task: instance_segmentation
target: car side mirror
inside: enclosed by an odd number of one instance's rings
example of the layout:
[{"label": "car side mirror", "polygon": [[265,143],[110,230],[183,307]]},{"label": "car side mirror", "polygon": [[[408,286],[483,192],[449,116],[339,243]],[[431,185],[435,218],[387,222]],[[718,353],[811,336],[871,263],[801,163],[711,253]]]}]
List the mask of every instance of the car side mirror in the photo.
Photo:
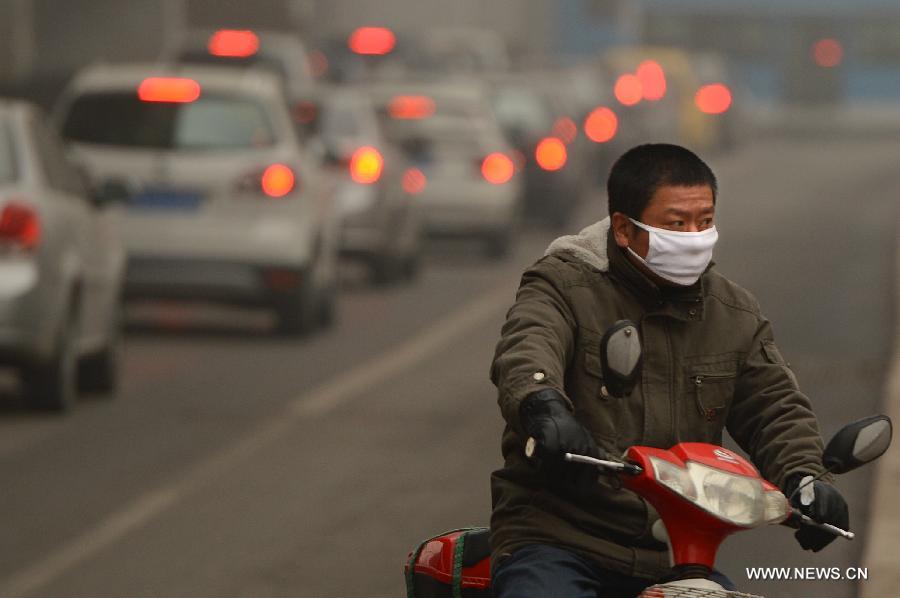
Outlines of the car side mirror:
[{"label": "car side mirror", "polygon": [[635,323],[629,320],[620,320],[607,330],[601,340],[600,347],[600,357],[604,380],[603,392],[614,397],[620,398],[630,395],[641,377],[642,349],[638,327]]},{"label": "car side mirror", "polygon": [[875,415],[857,421],[847,425],[837,432],[828,444],[823,455],[823,464],[831,472],[839,474],[848,472],[874,460],[884,454],[890,445],[892,437],[892,423],[889,417],[882,415]]}]

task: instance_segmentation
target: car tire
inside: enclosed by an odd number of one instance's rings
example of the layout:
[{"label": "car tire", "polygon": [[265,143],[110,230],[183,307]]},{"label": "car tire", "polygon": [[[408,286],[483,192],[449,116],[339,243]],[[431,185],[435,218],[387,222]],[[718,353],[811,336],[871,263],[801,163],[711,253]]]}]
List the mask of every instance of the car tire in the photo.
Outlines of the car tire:
[{"label": "car tire", "polygon": [[331,285],[323,294],[319,306],[319,323],[324,329],[332,326],[336,319],[336,312],[337,294],[335,286]]},{"label": "car tire", "polygon": [[279,333],[288,336],[300,336],[312,333],[321,321],[321,313],[319,303],[316,299],[315,289],[307,282],[294,292],[285,294],[277,299],[274,306],[277,318],[277,329]]},{"label": "car tire", "polygon": [[370,266],[371,270],[372,281],[375,285],[382,286],[391,284],[400,280],[403,276],[403,260],[393,255],[386,254],[382,254],[373,258]]},{"label": "car tire", "polygon": [[417,279],[421,271],[422,259],[418,252],[413,252],[403,260],[402,271],[402,275],[405,280],[410,281]]},{"label": "car tire", "polygon": [[36,409],[49,411],[64,412],[71,410],[77,399],[78,360],[77,355],[75,322],[66,319],[59,334],[53,355],[48,360],[38,362],[26,367],[23,372],[23,380],[29,406]]},{"label": "car tire", "polygon": [[120,330],[121,320],[116,315],[111,322],[108,344],[99,351],[87,355],[81,358],[78,365],[78,387],[81,392],[97,393],[107,396],[113,396],[118,386],[121,361],[122,343]]},{"label": "car tire", "polygon": [[117,341],[110,346],[100,351],[83,357],[79,363],[78,376],[78,386],[80,392],[97,393],[110,396],[114,394],[118,385],[120,361],[120,350]]}]

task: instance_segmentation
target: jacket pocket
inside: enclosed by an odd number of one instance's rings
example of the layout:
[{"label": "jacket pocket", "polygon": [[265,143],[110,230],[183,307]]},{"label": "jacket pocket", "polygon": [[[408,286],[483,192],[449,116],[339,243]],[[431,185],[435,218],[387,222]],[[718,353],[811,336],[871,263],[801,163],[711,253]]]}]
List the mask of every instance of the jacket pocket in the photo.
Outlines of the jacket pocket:
[{"label": "jacket pocket", "polygon": [[690,380],[694,387],[695,402],[700,416],[709,422],[716,421],[727,407],[730,402],[730,396],[733,392],[736,375],[732,373],[715,373],[703,372],[690,374]]},{"label": "jacket pocket", "polygon": [[708,442],[721,443],[721,436],[732,399],[735,387],[737,372],[733,370],[713,370],[705,368],[691,370],[686,374],[689,387],[687,393],[687,421],[690,429],[681,431],[682,440],[687,436]]}]

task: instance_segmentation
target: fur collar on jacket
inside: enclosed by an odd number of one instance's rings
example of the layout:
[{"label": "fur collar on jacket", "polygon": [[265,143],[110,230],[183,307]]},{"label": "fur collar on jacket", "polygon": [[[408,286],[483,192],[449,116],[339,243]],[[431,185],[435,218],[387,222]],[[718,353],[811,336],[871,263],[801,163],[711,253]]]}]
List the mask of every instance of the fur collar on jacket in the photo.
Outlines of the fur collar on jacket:
[{"label": "fur collar on jacket", "polygon": [[610,227],[610,218],[608,217],[585,228],[578,234],[559,237],[551,243],[545,252],[546,255],[565,253],[603,272],[609,271],[609,259],[607,249],[608,236]]}]

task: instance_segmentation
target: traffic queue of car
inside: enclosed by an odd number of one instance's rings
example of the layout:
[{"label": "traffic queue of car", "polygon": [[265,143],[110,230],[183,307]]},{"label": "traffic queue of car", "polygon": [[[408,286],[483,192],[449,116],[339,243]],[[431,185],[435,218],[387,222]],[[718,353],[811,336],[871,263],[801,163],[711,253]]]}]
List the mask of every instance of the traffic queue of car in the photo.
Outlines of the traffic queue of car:
[{"label": "traffic queue of car", "polygon": [[[610,164],[626,147],[649,138],[648,131],[671,131],[670,140],[715,144],[735,137],[722,116],[729,106],[691,109],[690,61],[673,49],[621,49],[576,66],[512,70],[497,40],[457,32],[398,48],[393,31],[366,26],[351,33],[342,47],[331,39],[309,46],[290,34],[241,30],[193,31],[151,64],[92,65],[74,75],[47,120],[36,107],[17,100],[0,101],[0,365],[16,368],[29,406],[65,412],[81,391],[115,394],[123,300],[209,301],[268,308],[275,313],[278,333],[304,335],[333,322],[342,263],[355,260],[368,268],[376,285],[413,279],[421,268],[424,241],[431,237],[462,237],[478,241],[489,259],[507,255],[523,222],[562,229],[583,200],[601,186]],[[706,61],[706,71],[715,73],[714,62]]]}]

